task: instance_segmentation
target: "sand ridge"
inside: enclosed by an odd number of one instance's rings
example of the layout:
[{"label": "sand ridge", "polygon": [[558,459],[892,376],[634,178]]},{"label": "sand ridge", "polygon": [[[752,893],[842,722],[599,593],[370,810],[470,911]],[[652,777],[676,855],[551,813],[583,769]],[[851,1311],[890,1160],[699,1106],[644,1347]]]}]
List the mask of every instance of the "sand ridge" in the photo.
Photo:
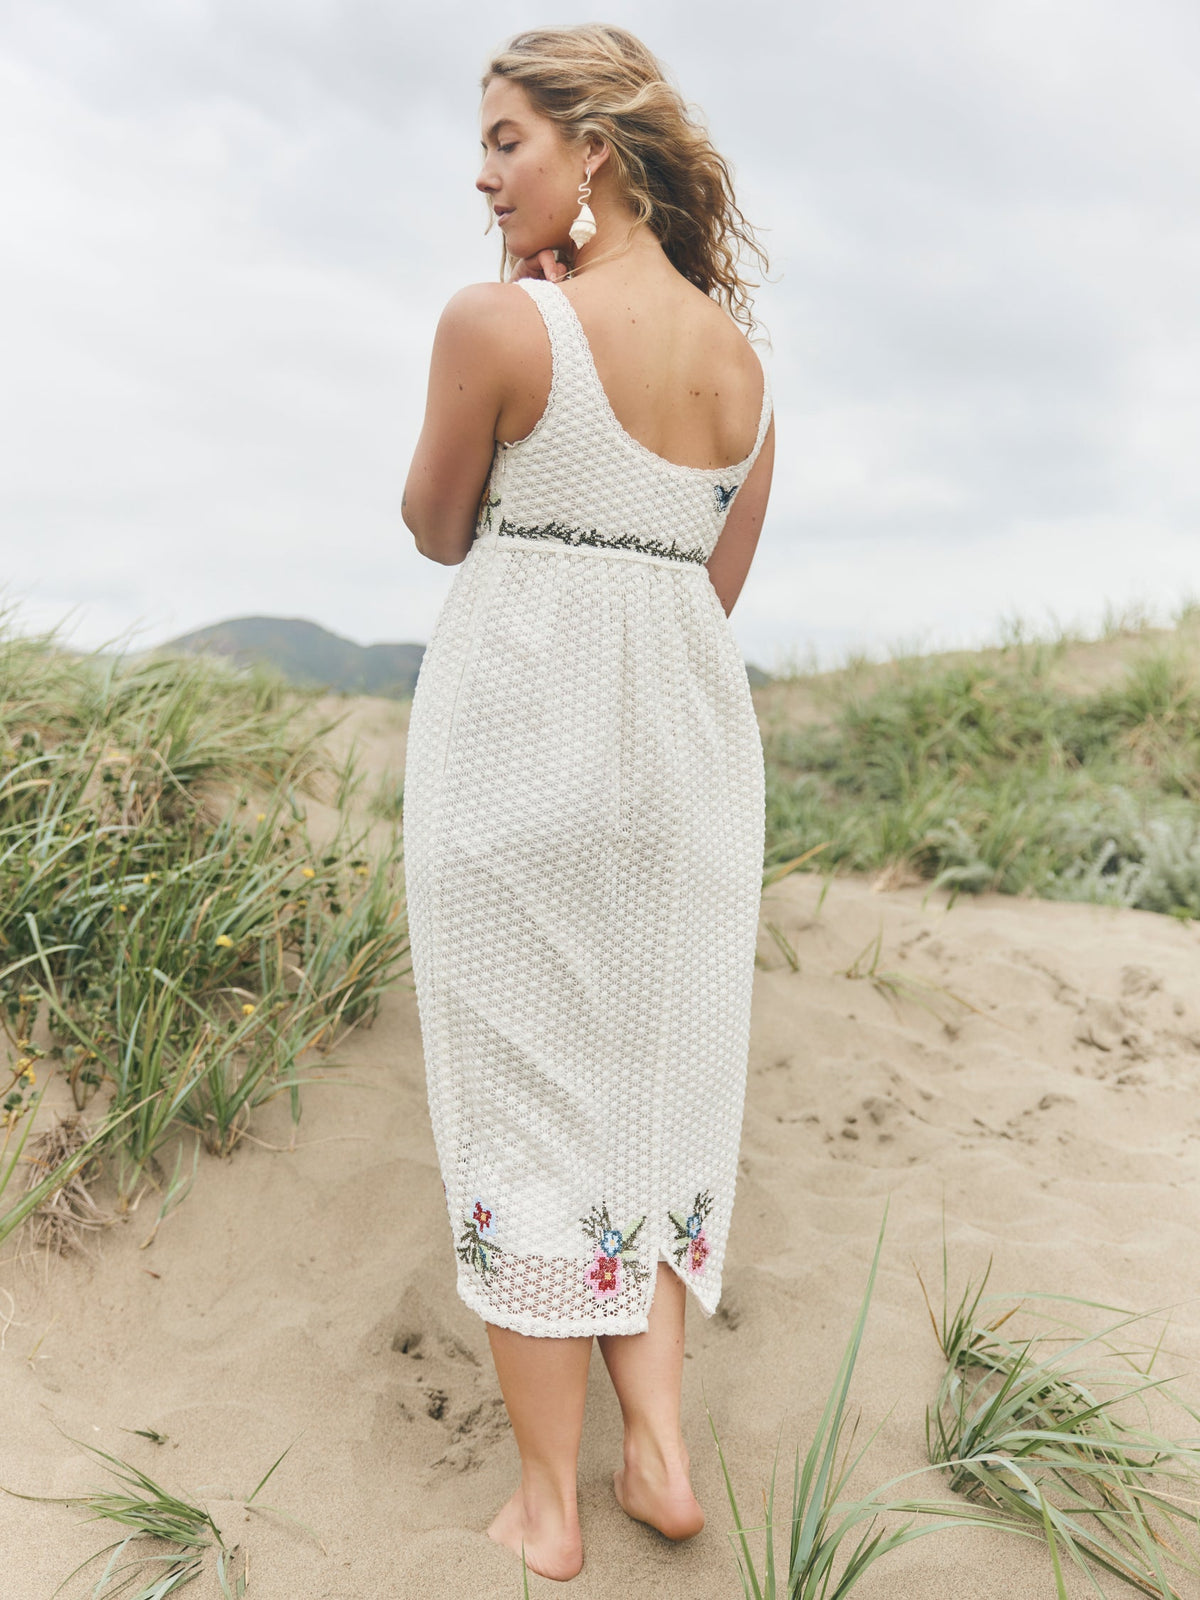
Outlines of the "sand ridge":
[{"label": "sand ridge", "polygon": [[[877,892],[863,880],[794,875],[765,891],[741,1165],[722,1306],[710,1321],[691,1309],[684,1420],[708,1527],[678,1549],[623,1516],[611,1495],[621,1424],[596,1356],[580,1470],[586,1568],[569,1587],[533,1580],[531,1592],[597,1600],[656,1592],[671,1600],[733,1600],[742,1592],[727,1534],[731,1524],[703,1406],[707,1398],[746,1509],[757,1503],[782,1424],[785,1455],[812,1435],[861,1294],[887,1197],[889,1230],[853,1393],[868,1430],[888,1416],[856,1483],[861,1489],[923,1464],[924,1414],[942,1371],[913,1264],[939,1287],[943,1204],[954,1272],[978,1273],[992,1254],[994,1290],[1052,1289],[1142,1310],[1177,1300],[1163,1359],[1200,1401],[1200,1237],[1200,928],[1146,913],[987,896],[956,901],[912,887]],[[479,1320],[455,1298],[452,1243],[426,1112],[415,995],[404,985],[388,994],[375,1026],[351,1035],[307,1092],[295,1151],[285,1101],[264,1108],[247,1142],[226,1162],[202,1158],[195,1190],[146,1251],[138,1248],[153,1219],[142,1211],[98,1237],[90,1254],[22,1268],[8,1241],[0,1294],[0,1483],[29,1492],[66,1495],[103,1476],[56,1428],[122,1455],[173,1486],[202,1490],[219,1522],[251,1543],[251,1595],[275,1600],[519,1600],[520,1568],[481,1531],[512,1486],[516,1459]],[[855,1592],[868,1600],[1039,1600],[1054,1593],[1049,1561],[1035,1544],[966,1529],[920,1541],[887,1558]],[[45,1600],[72,1567],[115,1535],[67,1508],[0,1497],[3,1600]],[[404,721],[380,702],[361,701],[350,722],[372,773],[401,770]],[[267,1514],[247,1523],[237,1501],[293,1439],[264,1499],[317,1528],[326,1548]],[[766,925],[778,927],[799,961],[794,972]],[[161,1447],[124,1430],[142,1427],[168,1435]]]}]

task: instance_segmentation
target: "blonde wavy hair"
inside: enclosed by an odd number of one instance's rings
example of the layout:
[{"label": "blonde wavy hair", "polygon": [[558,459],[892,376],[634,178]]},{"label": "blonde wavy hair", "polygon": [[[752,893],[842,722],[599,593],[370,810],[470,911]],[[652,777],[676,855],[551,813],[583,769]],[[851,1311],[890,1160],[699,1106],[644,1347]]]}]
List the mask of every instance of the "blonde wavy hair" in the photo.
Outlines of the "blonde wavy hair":
[{"label": "blonde wavy hair", "polygon": [[[761,285],[742,276],[739,264],[744,253],[756,257],[764,273],[769,267],[767,255],[735,200],[730,166],[714,147],[702,122],[667,79],[661,63],[632,33],[614,25],[586,24],[535,29],[518,33],[491,58],[482,79],[483,90],[497,76],[521,85],[537,111],[554,122],[568,141],[594,137],[607,143],[619,188],[640,221],[649,225],[670,261],[685,278],[720,303],[751,333],[755,328],[750,290]],[[505,277],[509,259],[506,251],[500,273]]]}]

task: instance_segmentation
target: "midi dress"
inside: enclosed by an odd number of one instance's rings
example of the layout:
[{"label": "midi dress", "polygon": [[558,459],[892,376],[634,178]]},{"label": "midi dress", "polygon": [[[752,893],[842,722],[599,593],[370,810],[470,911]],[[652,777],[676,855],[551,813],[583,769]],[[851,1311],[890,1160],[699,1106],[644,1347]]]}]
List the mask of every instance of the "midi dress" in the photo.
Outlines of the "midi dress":
[{"label": "midi dress", "polygon": [[459,1296],[487,1322],[530,1335],[561,1337],[645,1332],[660,1260],[679,1275],[707,1315],[717,1309],[735,1186],[745,1087],[764,846],[764,758],[744,660],[706,568],[732,502],[759,455],[772,411],[767,375],[754,450],[738,465],[712,470],[673,464],[632,439],[613,414],[570,297],[554,282],[523,279],[549,334],[553,378],[543,417],[522,441],[497,444],[474,539],[440,610],[413,689],[403,795],[404,860],[412,963],[432,1127],[452,1233]]}]

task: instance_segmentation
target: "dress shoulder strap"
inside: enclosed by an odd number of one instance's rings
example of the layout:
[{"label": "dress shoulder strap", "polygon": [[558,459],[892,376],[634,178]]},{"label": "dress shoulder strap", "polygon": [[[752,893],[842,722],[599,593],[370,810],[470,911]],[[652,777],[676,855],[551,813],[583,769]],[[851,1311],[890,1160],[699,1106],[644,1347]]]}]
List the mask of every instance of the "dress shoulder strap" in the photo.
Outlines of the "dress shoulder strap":
[{"label": "dress shoulder strap", "polygon": [[554,282],[533,278],[523,278],[515,281],[534,300],[547,328],[552,355],[552,380],[547,412],[552,411],[567,393],[574,407],[596,405],[597,399],[589,382],[589,373],[593,372],[590,354],[582,328],[568,298]]}]

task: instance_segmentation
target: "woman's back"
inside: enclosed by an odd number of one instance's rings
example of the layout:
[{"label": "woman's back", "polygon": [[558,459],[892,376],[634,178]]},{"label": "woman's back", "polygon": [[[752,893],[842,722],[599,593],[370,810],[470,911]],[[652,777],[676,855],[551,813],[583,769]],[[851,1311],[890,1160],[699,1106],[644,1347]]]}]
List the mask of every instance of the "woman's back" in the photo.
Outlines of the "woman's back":
[{"label": "woman's back", "polygon": [[[696,469],[717,469],[741,463],[754,449],[763,399],[764,379],[760,361],[743,333],[726,312],[669,266],[634,262],[625,268],[619,260],[596,272],[560,285],[582,326],[601,387],[619,426],[642,446],[667,461]],[[528,299],[519,293],[508,298],[513,338],[522,345],[522,361],[513,364],[512,381],[498,421],[497,436],[506,443],[526,438],[545,411],[552,379],[550,351]]]},{"label": "woman's back", "polygon": [[[561,284],[527,277],[513,291],[528,309],[521,320],[505,296],[503,310],[518,358],[511,363],[511,387],[525,411],[512,421],[504,419],[482,503],[482,532],[507,544],[514,540],[662,558],[675,566],[685,562],[703,577],[734,504],[762,448],[770,418],[770,396],[760,367],[754,432],[736,461],[705,465],[676,459],[633,435],[616,413],[600,377],[592,346],[575,304]],[[660,360],[641,363],[643,393],[651,398],[644,414],[656,427],[653,438],[687,444],[670,436],[690,407],[693,434],[704,429],[717,438],[726,424],[719,384],[692,385],[692,396],[675,390],[657,410],[653,405],[655,381],[661,393],[679,374],[669,372],[665,357],[680,329],[664,317],[667,339],[649,342]],[[596,588],[611,581],[600,569],[573,573],[570,580],[595,608],[600,602]],[[672,601],[660,590],[657,629],[673,632]],[[623,326],[616,322],[614,341],[629,351],[631,308]],[[529,582],[559,584],[564,574],[548,572]],[[712,605],[712,585],[704,581],[702,603]],[[578,637],[574,648],[586,652],[594,641]],[[519,438],[505,438],[511,426]]]}]

